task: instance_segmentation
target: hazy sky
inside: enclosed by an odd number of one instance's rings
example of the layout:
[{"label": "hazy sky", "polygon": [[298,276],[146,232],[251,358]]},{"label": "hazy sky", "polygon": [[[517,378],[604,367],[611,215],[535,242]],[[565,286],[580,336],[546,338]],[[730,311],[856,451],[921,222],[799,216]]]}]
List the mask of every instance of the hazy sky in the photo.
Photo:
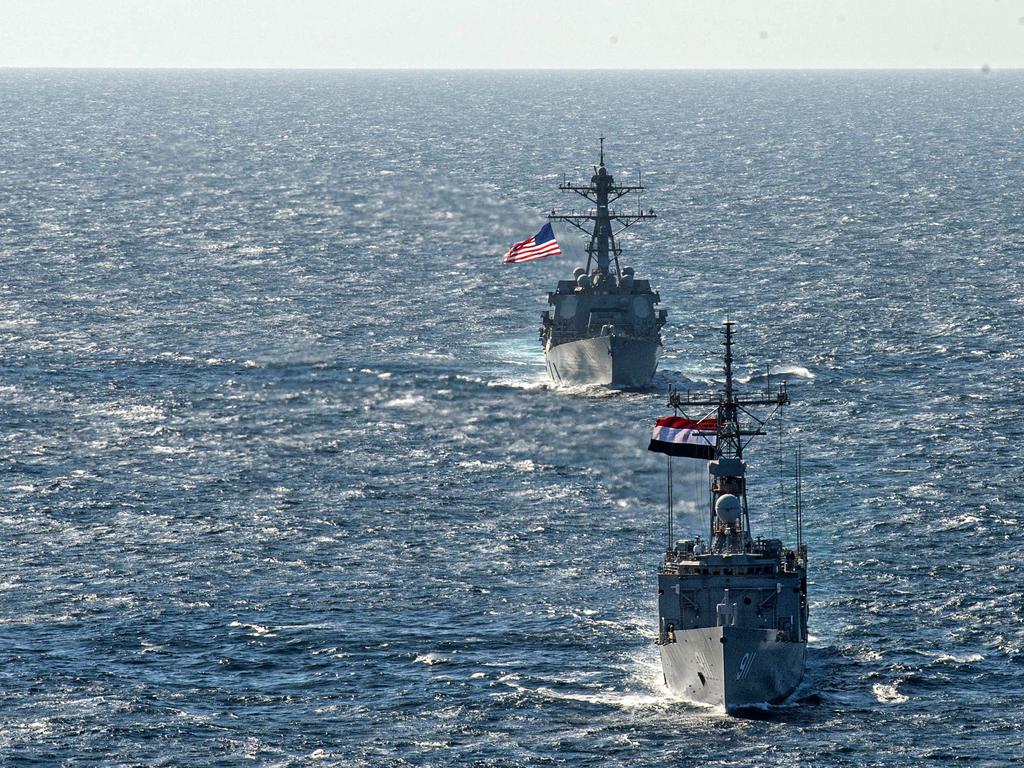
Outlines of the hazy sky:
[{"label": "hazy sky", "polygon": [[0,66],[121,67],[511,68],[793,68],[1024,67],[1024,0],[627,0],[420,0],[0,0]]}]

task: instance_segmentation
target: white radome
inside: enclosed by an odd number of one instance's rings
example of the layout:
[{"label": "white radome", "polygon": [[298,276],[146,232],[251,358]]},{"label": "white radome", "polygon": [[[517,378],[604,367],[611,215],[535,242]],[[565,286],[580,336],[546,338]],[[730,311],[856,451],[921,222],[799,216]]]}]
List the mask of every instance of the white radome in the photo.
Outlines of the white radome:
[{"label": "white radome", "polygon": [[739,498],[734,495],[726,494],[719,497],[716,503],[715,508],[716,515],[726,524],[731,525],[735,523],[739,520],[741,513],[741,504]]}]

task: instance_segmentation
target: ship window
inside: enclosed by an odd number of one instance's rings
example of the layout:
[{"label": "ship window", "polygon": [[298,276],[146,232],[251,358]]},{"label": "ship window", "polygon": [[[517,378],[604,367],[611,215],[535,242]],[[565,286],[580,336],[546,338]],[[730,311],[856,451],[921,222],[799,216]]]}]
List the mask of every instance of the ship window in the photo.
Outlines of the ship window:
[{"label": "ship window", "polygon": [[750,605],[752,601],[750,597],[749,596],[745,597],[744,597],[743,601],[745,605]]}]

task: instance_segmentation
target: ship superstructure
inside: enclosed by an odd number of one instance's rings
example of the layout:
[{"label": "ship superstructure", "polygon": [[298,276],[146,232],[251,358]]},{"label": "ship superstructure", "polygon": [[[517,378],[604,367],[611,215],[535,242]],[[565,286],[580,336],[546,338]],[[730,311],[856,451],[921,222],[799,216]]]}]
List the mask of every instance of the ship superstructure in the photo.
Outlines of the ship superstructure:
[{"label": "ship superstructure", "polygon": [[[744,449],[754,435],[763,435],[766,422],[790,400],[785,384],[761,397],[740,397],[734,388],[732,347],[735,324],[728,322],[724,326],[725,385],[717,398],[701,400],[670,393],[670,404],[678,415],[688,409],[713,408],[714,422],[707,416],[702,423],[713,423],[715,431],[713,458],[708,464],[710,479],[710,541],[705,543],[698,537],[671,542],[658,571],[659,645],[665,683],[673,693],[698,702],[718,706],[731,713],[759,705],[780,703],[793,693],[804,673],[808,621],[806,558],[799,501],[796,516],[797,541],[794,549],[787,549],[781,540],[751,537]],[[753,415],[757,407],[769,407],[773,410],[763,419]],[[672,512],[669,508],[669,538],[673,539]]]},{"label": "ship superstructure", "polygon": [[636,184],[618,185],[605,166],[602,137],[598,164],[588,186],[563,181],[558,188],[580,195],[594,205],[589,209],[565,213],[550,212],[549,220],[569,223],[589,237],[586,268],[576,268],[572,280],[560,280],[555,291],[547,296],[551,309],[543,313],[540,337],[544,348],[546,368],[553,383],[560,385],[602,385],[625,388],[645,388],[651,385],[662,350],[661,329],[667,320],[667,310],[655,308],[661,299],[648,280],[636,279],[633,268],[621,266],[618,235],[634,223],[655,218],[654,210],[621,211],[610,206],[629,193],[640,193],[644,188],[639,177]]}]

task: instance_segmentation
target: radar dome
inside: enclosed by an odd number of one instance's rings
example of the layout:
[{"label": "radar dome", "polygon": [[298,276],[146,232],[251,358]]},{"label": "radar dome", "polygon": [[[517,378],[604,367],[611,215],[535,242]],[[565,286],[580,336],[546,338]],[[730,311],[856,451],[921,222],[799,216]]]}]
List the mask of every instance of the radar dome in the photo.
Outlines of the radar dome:
[{"label": "radar dome", "polygon": [[585,270],[581,267],[578,267],[573,270],[573,279],[576,280],[582,275],[585,274]]},{"label": "radar dome", "polygon": [[739,498],[734,495],[728,494],[724,494],[717,499],[715,506],[715,511],[720,520],[729,525],[735,524],[739,520],[741,512],[741,504]]},{"label": "radar dome", "polygon": [[589,283],[589,277],[585,274],[580,274],[576,279],[577,284],[580,288],[584,288],[588,287]]},{"label": "radar dome", "polygon": [[622,274],[625,276],[634,276],[635,272],[633,267],[624,267],[622,270]]}]

